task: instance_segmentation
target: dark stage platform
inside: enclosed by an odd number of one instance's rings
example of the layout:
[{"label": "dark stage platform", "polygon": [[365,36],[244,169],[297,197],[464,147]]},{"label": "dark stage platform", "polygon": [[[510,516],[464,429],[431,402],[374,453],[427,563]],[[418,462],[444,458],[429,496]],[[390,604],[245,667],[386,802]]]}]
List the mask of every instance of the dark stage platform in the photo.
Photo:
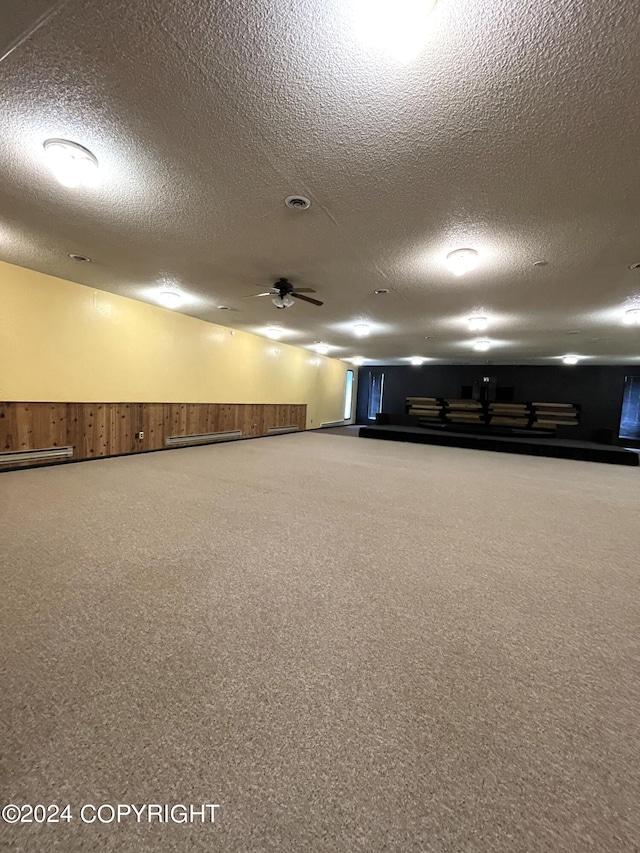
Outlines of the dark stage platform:
[{"label": "dark stage platform", "polygon": [[595,462],[633,466],[640,465],[640,454],[621,447],[604,445],[593,442],[537,436],[500,436],[462,432],[432,430],[419,427],[386,425],[384,426],[364,426],[360,428],[360,437],[396,441],[475,449]]}]

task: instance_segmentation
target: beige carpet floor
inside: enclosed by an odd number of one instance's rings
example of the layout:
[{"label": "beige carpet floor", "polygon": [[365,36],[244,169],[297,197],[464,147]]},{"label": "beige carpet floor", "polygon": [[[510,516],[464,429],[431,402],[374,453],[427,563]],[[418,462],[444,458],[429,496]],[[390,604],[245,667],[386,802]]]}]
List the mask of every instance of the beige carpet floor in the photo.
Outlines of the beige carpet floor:
[{"label": "beige carpet floor", "polygon": [[[0,754],[2,803],[71,804],[71,823],[0,825],[0,848],[19,851],[225,851],[507,853],[637,851],[640,837],[640,473],[632,468],[365,440],[347,441],[336,435],[307,433],[0,475],[1,607]],[[81,805],[219,803],[215,824],[81,823]]]}]

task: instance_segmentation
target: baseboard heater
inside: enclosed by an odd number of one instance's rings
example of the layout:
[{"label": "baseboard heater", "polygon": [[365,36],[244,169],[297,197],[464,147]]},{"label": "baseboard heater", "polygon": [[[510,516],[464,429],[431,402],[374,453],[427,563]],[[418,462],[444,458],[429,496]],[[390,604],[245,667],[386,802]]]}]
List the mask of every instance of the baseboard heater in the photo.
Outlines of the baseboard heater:
[{"label": "baseboard heater", "polygon": [[268,435],[272,435],[281,434],[299,431],[299,425],[290,425],[292,426],[274,427],[268,428],[267,433]]},{"label": "baseboard heater", "polygon": [[0,453],[0,465],[14,464],[18,464],[26,462],[48,461],[72,457],[74,452],[74,446],[68,446],[34,450],[14,451]]},{"label": "baseboard heater", "polygon": [[242,430],[234,430],[232,431],[217,432],[208,434],[199,434],[180,436],[170,436],[165,439],[165,446],[176,446],[211,443],[242,438],[243,434]]},{"label": "baseboard heater", "polygon": [[349,422],[344,420],[340,420],[342,421],[326,422],[321,423],[321,428],[335,427],[339,427],[344,426],[349,424]]}]

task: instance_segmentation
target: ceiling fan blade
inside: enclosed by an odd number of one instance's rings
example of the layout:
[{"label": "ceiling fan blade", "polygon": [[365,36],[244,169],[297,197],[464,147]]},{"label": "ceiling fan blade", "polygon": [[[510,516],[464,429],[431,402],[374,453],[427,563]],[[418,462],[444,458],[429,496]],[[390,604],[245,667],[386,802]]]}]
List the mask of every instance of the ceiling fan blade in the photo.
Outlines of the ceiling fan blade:
[{"label": "ceiling fan blade", "polygon": [[277,292],[271,291],[269,292],[264,292],[259,294],[255,294],[247,296],[242,297],[242,299],[255,298],[270,296],[277,295]]},{"label": "ceiling fan blade", "polygon": [[307,287],[296,288],[298,287],[294,288],[294,292],[299,293],[314,293],[316,292],[314,289]]},{"label": "ceiling fan blade", "polygon": [[293,291],[290,295],[296,298],[310,303],[321,307],[324,303],[320,301]]}]

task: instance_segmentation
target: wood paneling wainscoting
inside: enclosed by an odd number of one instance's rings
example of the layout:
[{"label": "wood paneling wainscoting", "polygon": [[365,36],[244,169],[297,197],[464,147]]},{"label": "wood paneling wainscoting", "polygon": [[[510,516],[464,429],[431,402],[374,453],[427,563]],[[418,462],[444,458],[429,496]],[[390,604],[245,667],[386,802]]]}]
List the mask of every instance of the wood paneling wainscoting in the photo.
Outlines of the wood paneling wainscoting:
[{"label": "wood paneling wainscoting", "polygon": [[0,469],[21,467],[36,464],[51,464],[51,460],[41,461],[16,457],[9,460],[3,454],[70,447],[68,459],[79,460],[156,450],[166,448],[166,438],[174,438],[173,446],[179,446],[175,437],[200,436],[241,431],[243,438],[266,436],[272,429],[295,427],[302,431],[306,428],[306,405],[269,404],[171,403],[54,403],[0,402]]}]

